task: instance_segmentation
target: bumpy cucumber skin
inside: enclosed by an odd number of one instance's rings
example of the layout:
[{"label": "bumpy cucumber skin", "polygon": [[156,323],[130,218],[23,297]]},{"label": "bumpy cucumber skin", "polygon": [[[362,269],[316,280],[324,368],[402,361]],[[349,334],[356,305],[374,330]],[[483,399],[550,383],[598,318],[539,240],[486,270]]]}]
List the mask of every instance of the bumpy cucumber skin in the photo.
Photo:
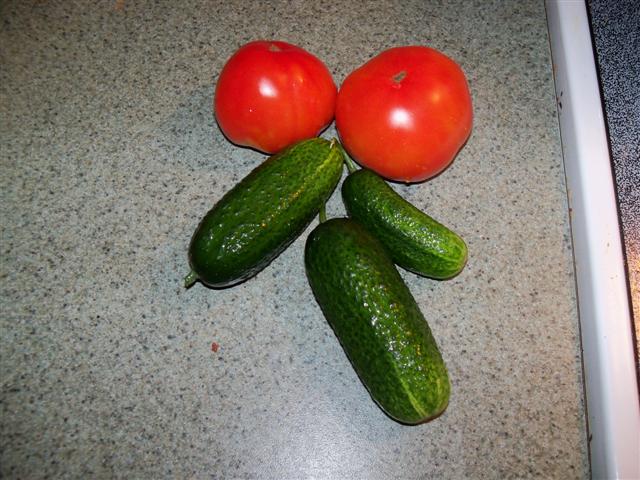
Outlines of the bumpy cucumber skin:
[{"label": "bumpy cucumber skin", "polygon": [[233,188],[206,214],[193,235],[189,249],[189,260],[192,270],[200,281],[212,287],[225,287],[239,283],[253,276],[265,267],[304,231],[337,186],[342,174],[343,164],[343,155],[337,144],[318,137],[300,142],[270,157],[250,173]]},{"label": "bumpy cucumber skin", "polygon": [[309,282],[319,304],[360,378],[378,405],[393,419],[406,424],[417,424],[431,419],[443,412],[449,402],[450,384],[446,367],[429,327],[414,298],[381,243],[363,227],[352,219],[339,218],[329,220],[316,227],[308,237],[305,249],[305,264]]},{"label": "bumpy cucumber skin", "polygon": [[458,235],[430,217],[397,194],[381,177],[369,170],[362,169],[350,174],[342,184],[342,197],[349,216],[357,220],[379,238],[390,254],[394,262],[403,268],[423,276],[438,279],[446,279],[457,275],[465,266],[467,259],[467,245]]}]

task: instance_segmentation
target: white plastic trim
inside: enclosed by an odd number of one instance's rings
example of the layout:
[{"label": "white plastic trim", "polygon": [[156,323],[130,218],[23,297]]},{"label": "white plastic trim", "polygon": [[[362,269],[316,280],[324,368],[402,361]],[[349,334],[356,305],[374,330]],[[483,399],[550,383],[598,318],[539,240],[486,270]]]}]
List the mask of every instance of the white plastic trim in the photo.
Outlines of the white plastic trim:
[{"label": "white plastic trim", "polygon": [[600,94],[585,3],[580,0],[546,0],[547,17],[551,46],[570,210],[582,341],[592,477],[598,479],[640,479],[640,407],[628,296],[614,187]]}]

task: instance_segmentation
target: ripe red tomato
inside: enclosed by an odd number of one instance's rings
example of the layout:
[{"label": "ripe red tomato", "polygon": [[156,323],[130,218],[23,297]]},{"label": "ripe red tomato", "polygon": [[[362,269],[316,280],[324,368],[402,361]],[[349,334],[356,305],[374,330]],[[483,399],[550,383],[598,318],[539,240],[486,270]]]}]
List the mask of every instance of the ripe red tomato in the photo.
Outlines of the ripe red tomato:
[{"label": "ripe red tomato", "polygon": [[472,124],[472,109],[470,93],[464,73],[454,61],[436,50],[421,46],[389,48],[347,76],[339,90],[336,108],[336,127],[344,147],[357,162],[389,179],[407,182],[419,182],[434,176],[448,166],[470,135]]},{"label": "ripe red tomato", "polygon": [[319,59],[301,48],[281,41],[254,41],[243,46],[227,61],[220,74],[215,91],[214,108],[216,119],[225,136],[235,144],[251,147],[266,153],[274,153],[297,141],[317,136],[333,120],[337,89],[328,69]]}]

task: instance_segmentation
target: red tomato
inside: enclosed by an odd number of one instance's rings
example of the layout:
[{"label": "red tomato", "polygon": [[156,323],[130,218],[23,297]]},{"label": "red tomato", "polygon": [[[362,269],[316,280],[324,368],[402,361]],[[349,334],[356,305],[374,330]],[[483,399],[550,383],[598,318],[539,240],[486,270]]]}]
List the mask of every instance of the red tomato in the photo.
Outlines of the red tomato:
[{"label": "red tomato", "polygon": [[419,46],[389,48],[347,76],[339,91],[336,108],[336,127],[346,151],[362,165],[389,179],[407,182],[419,182],[436,175],[449,165],[469,136],[472,128],[472,109],[470,93],[464,73],[453,60],[431,48]]},{"label": "red tomato", "polygon": [[251,147],[266,153],[274,153],[297,141],[317,136],[333,120],[337,89],[328,69],[319,59],[299,47],[280,41],[254,41],[243,46],[227,61],[220,74],[215,91],[214,108],[216,119],[225,136],[235,144]]}]

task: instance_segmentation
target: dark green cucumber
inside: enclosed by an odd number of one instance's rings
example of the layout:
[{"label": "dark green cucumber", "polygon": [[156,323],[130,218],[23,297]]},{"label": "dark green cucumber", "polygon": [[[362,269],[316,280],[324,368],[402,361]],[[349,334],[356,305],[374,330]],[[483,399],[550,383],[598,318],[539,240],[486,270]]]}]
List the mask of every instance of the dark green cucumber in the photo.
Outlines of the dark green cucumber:
[{"label": "dark green cucumber", "polygon": [[232,189],[206,214],[193,235],[189,249],[189,260],[192,271],[184,280],[187,286],[198,280],[209,286],[222,287],[236,284],[253,276],[265,267],[304,231],[334,190],[341,177],[343,165],[342,152],[337,143],[318,138],[300,142],[270,157],[250,173]]},{"label": "dark green cucumber", "polygon": [[437,279],[446,279],[454,276],[462,270],[467,260],[467,245],[457,234],[424,213],[396,193],[380,176],[369,170],[362,169],[351,173],[344,181],[342,187],[343,200],[349,216],[360,222],[378,238],[388,250],[394,262],[403,268],[425,276]]},{"label": "dark green cucumber", "polygon": [[450,391],[450,385],[446,367],[428,325],[415,300],[381,243],[359,223],[351,219],[342,218],[329,220],[318,225],[309,235],[305,249],[305,262],[308,279],[318,302],[360,378],[373,398],[388,415],[400,422],[408,424],[421,423],[438,415],[447,407]]}]

